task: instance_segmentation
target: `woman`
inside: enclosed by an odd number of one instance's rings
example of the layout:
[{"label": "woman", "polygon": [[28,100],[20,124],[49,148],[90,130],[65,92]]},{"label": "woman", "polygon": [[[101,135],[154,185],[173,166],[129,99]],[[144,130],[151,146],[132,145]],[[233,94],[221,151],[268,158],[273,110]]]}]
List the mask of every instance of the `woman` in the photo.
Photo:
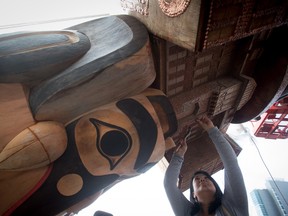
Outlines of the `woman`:
[{"label": "woman", "polygon": [[217,151],[221,158],[224,165],[225,179],[225,187],[223,195],[215,180],[207,173],[203,171],[197,171],[192,178],[190,188],[190,201],[183,195],[176,185],[187,147],[186,138],[180,144],[176,150],[171,160],[165,175],[164,182],[165,190],[173,210],[176,216],[194,216],[192,215],[203,216],[213,215],[220,216],[248,216],[248,205],[246,189],[241,171],[238,164],[235,152],[219,130],[207,116],[203,116],[196,120],[204,130],[208,132],[209,136],[215,145]]}]

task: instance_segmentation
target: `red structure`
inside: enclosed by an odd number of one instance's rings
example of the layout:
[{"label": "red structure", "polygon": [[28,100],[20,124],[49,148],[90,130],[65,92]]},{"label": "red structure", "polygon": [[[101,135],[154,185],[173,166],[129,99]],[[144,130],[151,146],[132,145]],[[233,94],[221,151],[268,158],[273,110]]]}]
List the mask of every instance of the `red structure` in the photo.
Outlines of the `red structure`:
[{"label": "red structure", "polygon": [[288,96],[286,96],[286,97],[278,101],[272,105],[270,109],[268,109],[265,113],[261,115],[261,120],[252,123],[255,129],[255,131],[254,135],[258,137],[263,137],[267,139],[284,139],[288,138]]}]

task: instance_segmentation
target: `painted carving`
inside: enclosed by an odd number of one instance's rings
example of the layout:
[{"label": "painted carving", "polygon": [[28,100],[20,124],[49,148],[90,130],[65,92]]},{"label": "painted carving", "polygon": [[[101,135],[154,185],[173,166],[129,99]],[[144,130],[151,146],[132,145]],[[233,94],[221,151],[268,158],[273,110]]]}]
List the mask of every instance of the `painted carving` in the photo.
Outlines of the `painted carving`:
[{"label": "painted carving", "polygon": [[[164,157],[165,152],[172,147],[171,137],[177,129],[177,122],[173,107],[167,97],[162,91],[149,87],[154,80],[155,73],[148,33],[145,27],[133,17],[123,15],[103,18],[74,26],[64,31],[48,32],[18,33],[2,36],[0,44],[8,48],[0,50],[0,93],[0,123],[0,215],[56,215],[86,200],[94,201],[104,191],[121,181],[144,173]],[[114,37],[106,37],[104,29],[115,31]],[[35,55],[39,61],[32,61]]]},{"label": "painted carving", "polygon": [[[175,125],[166,125],[169,121],[174,123],[169,116],[174,113],[166,113],[166,120],[163,119],[163,113],[158,113],[168,108],[169,102],[165,96],[160,90],[150,89],[142,94],[100,107],[89,114],[85,115],[66,126],[66,130],[68,139],[67,147],[62,155],[52,163],[45,164],[41,167],[37,165],[38,169],[42,171],[40,176],[32,166],[24,172],[21,173],[21,181],[25,181],[32,177],[36,182],[28,187],[24,187],[21,184],[17,185],[13,180],[5,178],[5,171],[1,177],[1,186],[9,183],[18,189],[25,196],[19,196],[19,193],[15,194],[11,194],[11,188],[1,188],[2,195],[9,196],[15,203],[10,205],[4,214],[5,215],[12,213],[16,215],[32,215],[36,212],[40,215],[53,215],[62,211],[79,202],[89,196],[99,192],[122,179],[135,176],[145,172],[158,162],[164,155],[166,150],[165,143],[166,138],[171,135],[171,131],[175,131]],[[33,155],[37,151],[32,149],[31,151],[25,154]],[[156,104],[161,104],[167,106],[160,109]],[[49,146],[44,149],[54,148]],[[18,202],[22,203],[18,207]],[[53,140],[49,143],[53,144]],[[46,203],[41,205],[38,203]]]},{"label": "painted carving", "polygon": [[[225,1],[211,1],[208,5],[186,0],[161,0],[157,1],[139,0],[121,0],[122,6],[128,10],[136,12],[137,19],[127,15],[109,16],[77,25],[60,31],[13,33],[1,36],[0,49],[0,215],[54,215],[75,207],[75,212],[85,207],[118,182],[144,173],[164,157],[168,158],[175,146],[173,139],[177,141],[184,137],[188,127],[193,129],[188,139],[190,152],[184,172],[191,173],[188,165],[193,160],[200,160],[199,166],[205,167],[212,172],[219,164],[218,157],[211,161],[210,154],[205,158],[194,157],[195,150],[201,148],[205,153],[209,146],[203,132],[194,121],[197,116],[205,113],[210,114],[221,130],[225,132],[230,122],[242,123],[258,116],[266,107],[280,96],[287,85],[287,48],[283,44],[287,37],[287,28],[280,28],[275,31],[261,31],[278,25],[274,20],[271,24],[258,21],[264,13],[258,10],[255,22],[246,22],[247,14],[241,18],[237,13],[242,13],[242,4],[226,5]],[[187,175],[182,178],[181,187],[186,189],[190,186]],[[237,41],[234,40],[253,34],[255,29],[260,34]],[[232,17],[237,17],[239,28],[232,25],[236,20]],[[193,13],[182,13],[189,7]],[[225,3],[224,11],[221,2]],[[200,142],[193,141],[200,138]]]},{"label": "painted carving", "polygon": [[122,7],[124,10],[136,12],[144,16],[148,16],[149,12],[148,10],[149,8],[149,0],[120,0],[120,3]]},{"label": "painted carving", "polygon": [[168,16],[171,17],[175,17],[181,15],[185,11],[188,6],[190,2],[190,0],[158,0],[159,6],[164,13]]}]

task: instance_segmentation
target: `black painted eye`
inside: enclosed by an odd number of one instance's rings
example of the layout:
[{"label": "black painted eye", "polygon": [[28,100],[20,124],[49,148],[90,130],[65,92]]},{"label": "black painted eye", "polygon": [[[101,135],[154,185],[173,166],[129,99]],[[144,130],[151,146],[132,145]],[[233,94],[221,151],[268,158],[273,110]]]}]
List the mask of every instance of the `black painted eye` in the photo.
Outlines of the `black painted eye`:
[{"label": "black painted eye", "polygon": [[106,155],[113,156],[117,156],[121,155],[125,153],[129,147],[129,142],[127,136],[120,131],[116,130],[111,130],[103,135],[101,139],[100,144],[101,149]]},{"label": "black painted eye", "polygon": [[92,118],[91,117],[90,122],[95,126],[96,132],[97,130],[96,146],[100,154],[109,161],[111,171],[112,170],[117,166],[117,165],[127,154],[130,150],[132,146],[132,141],[131,137],[127,131],[123,128]]}]

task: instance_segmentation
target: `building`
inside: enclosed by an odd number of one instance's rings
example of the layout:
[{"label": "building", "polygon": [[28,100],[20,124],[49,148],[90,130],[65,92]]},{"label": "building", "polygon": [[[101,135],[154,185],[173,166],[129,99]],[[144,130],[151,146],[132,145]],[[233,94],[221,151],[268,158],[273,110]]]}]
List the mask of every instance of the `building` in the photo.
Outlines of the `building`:
[{"label": "building", "polygon": [[287,216],[288,214],[288,206],[287,202],[288,196],[288,182],[278,180],[274,181],[270,180],[266,180],[266,189],[257,189],[253,190],[250,194],[254,204],[258,216]]},{"label": "building", "polygon": [[287,216],[288,214],[288,182],[284,181],[276,180],[275,183],[271,180],[269,180],[266,182],[266,186],[267,188],[273,196],[274,200],[276,201],[277,205],[281,212],[281,215],[283,215]]},{"label": "building", "polygon": [[271,194],[268,190],[269,189],[254,189],[250,194],[252,198],[254,205],[256,211],[258,216],[275,216],[280,215],[280,212]]}]

